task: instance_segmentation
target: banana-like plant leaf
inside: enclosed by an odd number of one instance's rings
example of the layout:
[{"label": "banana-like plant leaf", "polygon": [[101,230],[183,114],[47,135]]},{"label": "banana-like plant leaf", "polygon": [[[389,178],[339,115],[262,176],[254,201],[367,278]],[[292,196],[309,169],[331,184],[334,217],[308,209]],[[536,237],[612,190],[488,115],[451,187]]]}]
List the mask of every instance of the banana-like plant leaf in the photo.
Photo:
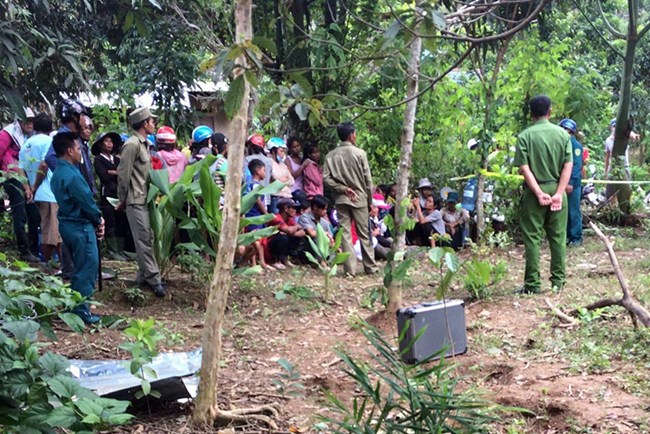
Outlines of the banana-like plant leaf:
[{"label": "banana-like plant leaf", "polygon": [[245,233],[239,234],[237,238],[237,244],[241,246],[245,246],[250,244],[260,239],[272,236],[277,233],[277,227],[269,227]]}]

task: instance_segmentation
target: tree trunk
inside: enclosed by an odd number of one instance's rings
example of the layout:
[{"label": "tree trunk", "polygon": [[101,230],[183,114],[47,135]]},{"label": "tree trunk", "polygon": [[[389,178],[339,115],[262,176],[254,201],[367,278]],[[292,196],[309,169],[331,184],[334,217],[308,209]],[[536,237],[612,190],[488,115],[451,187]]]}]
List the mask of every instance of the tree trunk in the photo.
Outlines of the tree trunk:
[{"label": "tree trunk", "polygon": [[[396,209],[395,216],[395,228],[396,232],[392,249],[394,255],[405,250],[405,231],[403,213],[401,209],[408,196],[409,176],[411,167],[413,143],[415,131],[416,112],[418,100],[416,96],[418,92],[420,59],[422,46],[422,38],[415,36],[410,47],[410,56],[408,66],[407,97],[408,101],[405,109],[401,142],[401,153],[397,179]],[[402,306],[402,282],[393,279],[388,289],[388,302],[387,311],[391,313],[396,311]],[[415,29],[416,33],[420,26],[416,25]],[[417,8],[421,2],[416,2]]]},{"label": "tree trunk", "polygon": [[[623,167],[629,141],[630,128],[628,124],[631,98],[631,93],[636,46],[638,41],[637,27],[638,7],[635,2],[630,2],[628,27],[624,65],[621,81],[614,144],[610,162],[610,178],[617,180],[630,180],[628,168]],[[608,185],[606,192],[608,198],[615,194],[617,195],[620,210],[625,213],[629,213],[632,190],[629,184],[622,184],[618,185]]]},{"label": "tree trunk", "polygon": [[[233,119],[229,130],[231,134],[228,155],[228,181],[225,187],[225,204],[220,237],[214,272],[210,285],[208,303],[206,311],[203,339],[202,367],[200,373],[200,381],[192,419],[196,425],[213,426],[217,412],[217,387],[219,363],[221,356],[221,330],[231,279],[231,274],[237,241],[241,204],[240,189],[243,173],[244,144],[246,139],[250,86],[245,80],[243,100],[240,108]],[[239,43],[252,39],[252,22],[251,18],[252,0],[237,0],[235,9],[236,29],[235,41]],[[236,62],[241,65],[246,65],[246,58],[242,55]],[[243,74],[244,70],[238,70],[234,75]]]}]

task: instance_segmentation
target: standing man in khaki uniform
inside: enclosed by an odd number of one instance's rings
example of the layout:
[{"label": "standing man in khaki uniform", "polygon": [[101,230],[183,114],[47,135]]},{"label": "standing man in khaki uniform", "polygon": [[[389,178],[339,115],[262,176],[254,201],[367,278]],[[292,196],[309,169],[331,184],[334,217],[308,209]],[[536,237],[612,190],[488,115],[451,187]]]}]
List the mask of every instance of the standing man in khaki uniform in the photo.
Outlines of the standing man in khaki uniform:
[{"label": "standing man in khaki uniform", "polygon": [[142,107],[130,112],[129,121],[135,133],[124,143],[121,153],[121,159],[117,169],[118,179],[118,197],[120,201],[117,210],[126,209],[127,218],[133,235],[136,251],[138,267],[138,274],[136,280],[138,284],[147,284],[158,298],[166,296],[166,290],[162,284],[159,268],[155,258],[153,244],[153,235],[150,224],[150,218],[146,202],[148,194],[149,178],[149,172],[151,168],[151,161],[146,136],[154,133],[155,129],[157,116],[152,115],[148,108]]},{"label": "standing man in khaki uniform", "polygon": [[378,270],[371,241],[369,219],[369,208],[372,203],[372,180],[366,152],[356,146],[356,131],[354,125],[350,122],[345,122],[337,125],[337,132],[341,142],[337,148],[327,154],[323,171],[324,184],[332,190],[340,226],[343,231],[342,242],[343,251],[351,253],[344,265],[346,273],[354,275],[356,270],[357,261],[353,247],[351,232],[351,223],[355,222],[356,230],[360,243],[364,269],[367,274],[375,274]]}]

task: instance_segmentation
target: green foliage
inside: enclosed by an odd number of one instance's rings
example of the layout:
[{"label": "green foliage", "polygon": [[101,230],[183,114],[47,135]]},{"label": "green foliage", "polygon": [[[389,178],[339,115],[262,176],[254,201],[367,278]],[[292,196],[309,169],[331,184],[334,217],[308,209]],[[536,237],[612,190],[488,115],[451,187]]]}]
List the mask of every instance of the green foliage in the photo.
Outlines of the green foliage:
[{"label": "green foliage", "polygon": [[410,365],[405,365],[391,343],[376,329],[364,323],[358,328],[371,345],[367,352],[371,362],[367,363],[341,351],[338,355],[346,365],[346,373],[362,392],[360,397],[355,397],[351,405],[329,393],[328,399],[336,416],[321,418],[333,427],[331,432],[365,434],[385,432],[398,433],[424,432],[433,433],[486,432],[490,423],[497,421],[496,411],[499,407],[478,397],[472,390],[458,391],[459,379],[454,376],[454,368],[443,359],[434,363],[429,359]]},{"label": "green foliage", "polygon": [[286,296],[291,296],[296,299],[309,299],[315,296],[314,292],[310,289],[304,286],[300,285],[294,285],[288,282],[283,284],[281,288],[274,292],[274,296],[277,301],[284,300],[288,297]]},{"label": "green foliage", "polygon": [[317,230],[316,242],[310,237],[307,238],[314,253],[307,251],[305,253],[309,261],[316,265],[324,276],[325,282],[325,292],[324,297],[327,301],[329,298],[329,290],[330,278],[336,275],[338,265],[342,264],[346,261],[350,254],[349,252],[339,252],[342,238],[342,230],[338,231],[332,243],[321,225],[317,224],[316,232]]},{"label": "green foliage", "polygon": [[77,432],[109,429],[109,427],[126,423],[133,417],[125,412],[130,403],[100,398],[95,393],[81,386],[68,372],[69,362],[65,357],[49,352],[40,353],[45,343],[38,343],[39,334],[48,339],[56,340],[51,323],[57,316],[75,331],[81,332],[84,326],[79,317],[66,311],[75,307],[82,299],[78,293],[71,290],[58,279],[20,262],[8,263],[5,254],[0,253],[0,312],[2,319],[0,331],[0,421],[4,432],[13,434],[34,433],[53,433],[55,428]]},{"label": "green foliage", "polygon": [[135,286],[124,289],[123,293],[129,303],[133,306],[139,306],[143,304],[146,299],[146,296],[144,292],[140,287]]},{"label": "green foliage", "polygon": [[186,246],[180,246],[176,259],[177,264],[180,266],[182,272],[189,274],[192,281],[198,280],[201,283],[208,283],[211,277],[213,270],[213,264],[205,260],[199,252],[189,250]]},{"label": "green foliage", "polygon": [[283,396],[299,397],[303,396],[305,386],[300,382],[301,374],[296,369],[295,365],[286,359],[280,358],[277,362],[283,370],[270,382],[276,386],[276,390]]},{"label": "green foliage", "polygon": [[405,258],[405,251],[394,253],[392,251],[388,254],[385,267],[384,268],[384,273],[383,284],[385,288],[389,288],[394,283],[400,284],[406,277],[409,269],[413,263],[413,258]]},{"label": "green foliage", "polygon": [[479,300],[489,298],[492,294],[491,288],[503,280],[507,273],[506,265],[503,261],[493,266],[489,261],[479,259],[475,257],[464,263],[464,269],[466,272],[464,279],[464,284],[465,288],[473,299]]},{"label": "green foliage", "polygon": [[458,258],[452,248],[448,247],[435,247],[430,249],[428,255],[430,261],[437,270],[439,278],[436,290],[436,296],[438,299],[442,299],[446,298],[453,279],[461,268],[461,265]]},{"label": "green foliage", "polygon": [[[213,258],[217,255],[215,249],[218,245],[222,219],[222,211],[220,205],[222,191],[215,183],[210,175],[209,168],[217,157],[210,155],[200,161],[187,167],[178,182],[169,184],[167,170],[150,171],[151,183],[148,200],[152,230],[154,234],[154,252],[163,276],[171,269],[172,264],[171,259],[175,253],[172,248],[182,248],[194,252],[206,252]],[[277,181],[266,187],[259,187],[242,197],[241,208],[242,215],[251,208],[259,196],[276,193],[285,185]],[[260,230],[238,235],[238,245],[248,245],[261,238],[271,236],[278,230],[274,226]],[[264,224],[274,217],[269,214],[252,218],[241,217],[240,222],[240,229],[250,224]],[[174,244],[178,229],[186,229],[191,241],[190,243]]]},{"label": "green foliage", "polygon": [[131,361],[126,363],[132,375],[141,379],[141,390],[134,395],[138,399],[151,395],[156,398],[160,398],[160,392],[151,389],[150,379],[157,379],[157,372],[147,365],[151,363],[154,357],[158,354],[157,349],[157,343],[165,337],[156,330],[156,325],[154,319],[150,317],[147,321],[138,319],[132,320],[129,326],[124,331],[129,341],[124,343],[119,346],[120,349],[127,351],[131,354]]}]

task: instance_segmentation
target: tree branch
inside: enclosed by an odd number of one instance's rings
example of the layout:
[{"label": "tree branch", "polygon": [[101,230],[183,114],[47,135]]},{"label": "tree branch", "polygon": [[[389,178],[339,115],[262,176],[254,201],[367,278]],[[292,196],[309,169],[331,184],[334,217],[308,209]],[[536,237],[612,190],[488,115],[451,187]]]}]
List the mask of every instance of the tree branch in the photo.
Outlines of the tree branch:
[{"label": "tree branch", "polygon": [[609,257],[622,290],[623,296],[618,303],[611,303],[614,304],[618,304],[622,306],[637,317],[644,326],[650,327],[650,313],[634,298],[624,277],[613,248],[613,243],[608,239],[594,222],[589,222],[589,224],[596,234],[605,244]]},{"label": "tree branch", "polygon": [[357,103],[353,100],[346,96],[337,94],[317,94],[312,96],[315,97],[335,96],[353,104],[351,105],[329,109],[323,107],[322,111],[338,111],[344,109],[358,108],[370,111],[381,111],[391,109],[405,104],[411,100],[417,98],[431,89],[436,84],[457,67],[466,59],[476,46],[472,44],[465,53],[456,60],[449,68],[432,80],[430,80],[427,86],[421,90],[411,98],[407,98],[391,105],[374,107],[362,105]]},{"label": "tree branch", "polygon": [[614,47],[611,43],[600,30],[592,21],[580,6],[576,0],[573,1],[574,6],[578,9],[581,14],[587,21],[592,28],[601,38],[610,49],[617,55],[622,59],[625,59],[624,55],[618,49]]},{"label": "tree branch", "polygon": [[626,35],[619,31],[613,28],[613,27],[609,22],[605,15],[603,10],[601,1],[596,1],[599,11],[600,15],[609,31],[613,36],[619,39],[626,39]]}]

